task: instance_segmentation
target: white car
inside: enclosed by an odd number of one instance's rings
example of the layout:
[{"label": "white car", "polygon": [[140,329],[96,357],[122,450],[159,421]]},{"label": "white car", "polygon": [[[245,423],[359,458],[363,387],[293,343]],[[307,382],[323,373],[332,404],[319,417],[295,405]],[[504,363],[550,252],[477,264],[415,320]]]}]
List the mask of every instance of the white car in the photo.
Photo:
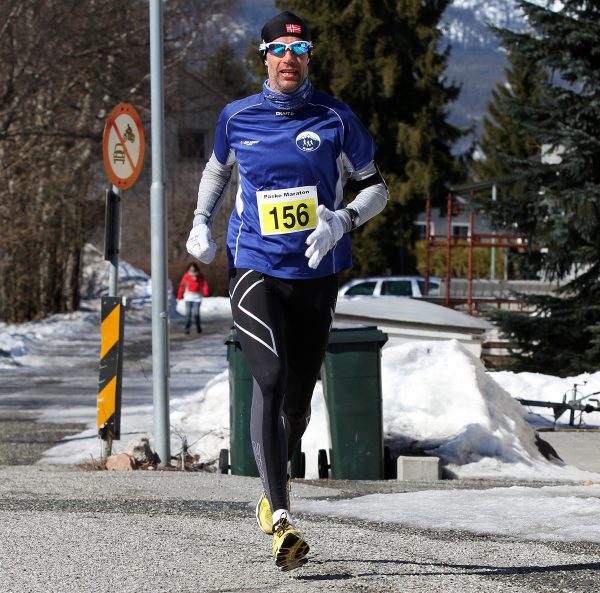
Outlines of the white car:
[{"label": "white car", "polygon": [[[338,292],[338,296],[346,298],[361,296],[388,296],[411,297],[419,298],[425,296],[425,278],[420,276],[374,276],[372,277],[356,278],[343,285]],[[429,277],[428,296],[438,296],[440,287],[440,279]]]}]

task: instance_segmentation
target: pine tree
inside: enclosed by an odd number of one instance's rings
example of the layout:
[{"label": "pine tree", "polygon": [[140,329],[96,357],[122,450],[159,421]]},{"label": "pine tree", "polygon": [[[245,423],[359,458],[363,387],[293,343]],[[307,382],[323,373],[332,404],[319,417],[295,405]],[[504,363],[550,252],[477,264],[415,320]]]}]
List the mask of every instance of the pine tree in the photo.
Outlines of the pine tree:
[{"label": "pine tree", "polygon": [[355,273],[412,272],[416,268],[411,245],[412,222],[427,192],[441,200],[446,192],[445,187],[459,179],[460,171],[457,160],[451,154],[451,148],[463,132],[448,123],[446,108],[459,95],[459,88],[444,79],[449,50],[438,50],[441,33],[438,24],[449,0],[403,0],[394,2],[377,0],[277,0],[278,7],[295,11],[310,24],[315,44],[314,56],[310,66],[310,77],[316,88],[329,93],[348,104],[372,133],[378,146],[376,160],[389,187],[391,200],[385,211],[354,234]]},{"label": "pine tree", "polygon": [[553,373],[569,374],[600,367],[600,348],[596,338],[600,331],[600,162],[600,54],[598,43],[600,36],[600,4],[583,0],[564,0],[559,11],[520,1],[532,31],[520,34],[505,30],[497,32],[503,44],[518,60],[544,69],[548,75],[540,80],[537,98],[533,102],[518,104],[510,100],[503,103],[507,113],[535,143],[538,153],[547,157],[534,160],[503,151],[502,155],[522,184],[524,208],[515,210],[515,218],[521,228],[529,229],[533,250],[544,251],[543,269],[550,278],[564,279],[575,271],[578,276],[566,284],[557,297],[539,297],[528,299],[538,314],[526,318],[507,314],[498,315],[501,327],[519,347],[518,368],[546,372],[551,361]]},{"label": "pine tree", "polygon": [[474,171],[479,180],[509,176],[512,172],[511,164],[503,156],[508,155],[521,159],[527,159],[535,155],[538,150],[533,139],[528,136],[525,129],[511,117],[508,106],[529,104],[535,101],[539,91],[540,82],[546,75],[535,63],[521,61],[511,52],[508,56],[509,65],[505,70],[506,80],[499,83],[492,92],[492,98],[488,105],[488,115],[484,117],[483,126],[484,132],[479,144],[485,158],[474,162]]},{"label": "pine tree", "polygon": [[[477,200],[478,205],[490,219],[495,229],[501,232],[513,232],[515,219],[520,221],[519,232],[529,236],[533,228],[524,222],[528,217],[529,201],[524,185],[514,178],[513,159],[526,160],[535,157],[539,152],[538,146],[522,124],[512,116],[514,110],[527,105],[535,104],[538,99],[540,85],[547,77],[545,70],[539,67],[536,62],[524,61],[517,55],[509,51],[508,58],[509,65],[505,70],[506,80],[499,83],[492,92],[492,98],[488,105],[488,114],[484,119],[483,125],[484,133],[479,143],[484,159],[473,161],[473,169],[477,181],[497,181],[497,201],[491,203],[489,193],[480,196]],[[527,248],[527,252],[511,253],[511,261],[519,267],[519,274],[521,278],[533,277],[539,272],[540,262],[540,253]],[[498,33],[498,29],[491,28]]]}]

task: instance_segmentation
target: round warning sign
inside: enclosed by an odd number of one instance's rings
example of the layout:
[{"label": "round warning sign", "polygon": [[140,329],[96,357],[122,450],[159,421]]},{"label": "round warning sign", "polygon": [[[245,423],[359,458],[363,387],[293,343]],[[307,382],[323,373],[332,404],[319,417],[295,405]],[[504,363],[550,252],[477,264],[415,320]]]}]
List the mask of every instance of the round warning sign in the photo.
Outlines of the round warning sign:
[{"label": "round warning sign", "polygon": [[144,135],[141,120],[135,108],[131,104],[119,103],[111,112],[106,123],[103,138],[103,152],[105,168],[111,182],[120,189],[127,189],[133,186],[138,177],[142,167],[144,155]]}]

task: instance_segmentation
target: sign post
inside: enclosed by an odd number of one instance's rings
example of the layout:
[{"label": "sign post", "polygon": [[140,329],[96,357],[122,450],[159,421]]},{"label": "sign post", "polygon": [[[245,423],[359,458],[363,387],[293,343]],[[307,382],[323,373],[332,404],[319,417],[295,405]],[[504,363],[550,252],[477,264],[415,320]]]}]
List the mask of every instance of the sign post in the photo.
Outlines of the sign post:
[{"label": "sign post", "polygon": [[118,299],[118,271],[120,240],[121,191],[132,187],[141,172],[144,155],[144,133],[140,117],[132,105],[120,103],[109,114],[103,134],[103,153],[105,168],[112,185],[107,191],[105,209],[105,244],[104,257],[109,263],[109,297],[102,297],[101,330],[101,347],[99,381],[97,403],[97,424],[99,437],[105,442],[103,457],[111,455],[112,441],[120,439],[121,396],[125,299]]},{"label": "sign post", "polygon": [[118,288],[118,264],[120,245],[120,216],[121,212],[120,203],[120,190],[114,186],[106,189],[105,212],[105,228],[104,259],[109,262],[109,297],[116,297]]}]

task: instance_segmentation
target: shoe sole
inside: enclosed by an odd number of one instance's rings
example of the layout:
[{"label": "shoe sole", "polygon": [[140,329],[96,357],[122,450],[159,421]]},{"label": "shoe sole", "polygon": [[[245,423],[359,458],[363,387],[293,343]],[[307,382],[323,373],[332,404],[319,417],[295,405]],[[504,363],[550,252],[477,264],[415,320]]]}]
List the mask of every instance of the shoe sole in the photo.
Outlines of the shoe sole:
[{"label": "shoe sole", "polygon": [[[310,547],[302,538],[292,533],[288,533],[284,538],[275,554],[275,564],[283,570],[290,570],[299,567],[307,561],[305,557],[309,551]],[[300,564],[303,559],[305,561]]]},{"label": "shoe sole", "polygon": [[286,564],[279,567],[283,573],[289,571],[302,567],[308,562],[308,557],[304,557],[296,560],[293,560]]},{"label": "shoe sole", "polygon": [[262,497],[260,498],[256,506],[256,509],[255,514],[257,522],[260,528],[265,534],[269,535],[273,535],[273,531],[272,527],[268,530],[264,527],[260,520],[260,516],[259,512],[262,499]]}]

